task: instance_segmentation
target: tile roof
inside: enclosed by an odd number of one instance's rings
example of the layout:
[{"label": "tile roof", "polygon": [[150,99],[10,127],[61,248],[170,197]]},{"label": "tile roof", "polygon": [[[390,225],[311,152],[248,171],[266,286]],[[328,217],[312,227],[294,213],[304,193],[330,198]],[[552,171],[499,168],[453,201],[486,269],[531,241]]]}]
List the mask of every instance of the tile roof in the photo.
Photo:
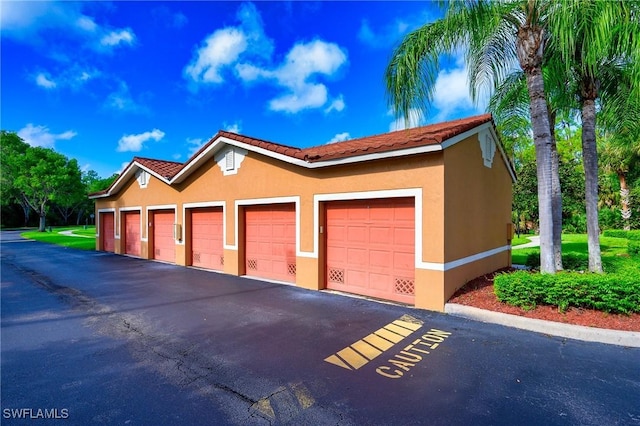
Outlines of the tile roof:
[{"label": "tile roof", "polygon": [[[188,167],[201,153],[205,152],[210,145],[215,143],[222,137],[241,143],[269,151],[309,163],[340,159],[376,153],[380,153],[439,144],[481,125],[492,121],[491,113],[472,117],[403,130],[302,149],[221,130],[217,134],[189,159],[184,163],[139,157],[134,157],[131,164],[136,162],[157,174],[170,181],[184,169]],[[115,181],[109,189],[90,195],[97,196],[109,193],[119,180]]]},{"label": "tile roof", "polygon": [[459,135],[480,125],[491,121],[493,117],[489,114],[485,114],[468,118],[387,133],[301,149],[224,131],[221,131],[211,140],[210,144],[219,137],[223,136],[236,141],[305,161],[309,163],[375,153],[379,153],[422,146],[433,145],[441,143],[452,137]]},{"label": "tile roof", "polygon": [[138,162],[138,163],[165,178],[170,179],[174,176],[183,168],[184,164],[177,162],[161,160],[139,157],[134,157],[132,161]]}]

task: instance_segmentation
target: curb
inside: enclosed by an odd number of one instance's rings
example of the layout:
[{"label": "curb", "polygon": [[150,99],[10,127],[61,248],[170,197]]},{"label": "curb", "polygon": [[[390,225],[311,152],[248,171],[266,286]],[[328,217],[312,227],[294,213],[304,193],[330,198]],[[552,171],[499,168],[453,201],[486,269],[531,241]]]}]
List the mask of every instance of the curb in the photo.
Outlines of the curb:
[{"label": "curb", "polygon": [[640,348],[640,332],[635,332],[603,329],[591,327],[560,323],[523,317],[516,315],[493,312],[469,306],[451,303],[446,303],[445,308],[445,313],[459,317],[526,330],[544,334],[590,342],[595,342],[620,346]]}]

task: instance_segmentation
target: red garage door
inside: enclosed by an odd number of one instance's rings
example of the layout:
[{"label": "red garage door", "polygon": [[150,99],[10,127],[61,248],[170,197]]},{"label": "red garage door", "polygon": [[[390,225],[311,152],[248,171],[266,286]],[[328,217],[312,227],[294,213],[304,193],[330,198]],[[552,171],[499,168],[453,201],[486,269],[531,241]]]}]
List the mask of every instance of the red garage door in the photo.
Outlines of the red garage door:
[{"label": "red garage door", "polygon": [[327,288],[406,303],[414,304],[415,259],[414,198],[398,198],[371,200],[345,201],[327,203],[326,208],[326,270]]},{"label": "red garage door", "polygon": [[218,270],[223,270],[224,261],[223,244],[223,211],[220,206],[219,208],[200,208],[191,210],[191,231],[190,235],[191,247],[191,265],[204,268]]},{"label": "red garage door", "polygon": [[296,264],[295,204],[275,204],[275,205],[253,206],[245,207],[246,267],[247,275],[290,282],[295,282]]},{"label": "red garage door", "polygon": [[140,256],[141,252],[141,237],[140,233],[141,229],[140,216],[140,212],[125,212],[123,221],[124,225],[124,254],[127,254],[135,256]]},{"label": "red garage door", "polygon": [[174,230],[175,214],[173,210],[167,210],[165,211],[154,211],[152,220],[153,236],[153,258],[159,260],[175,263],[175,247]]},{"label": "red garage door", "polygon": [[115,238],[114,240],[115,231],[114,233],[115,228],[114,213],[109,212],[107,213],[100,213],[100,231],[101,241],[102,245],[101,250],[109,252],[115,252]]}]

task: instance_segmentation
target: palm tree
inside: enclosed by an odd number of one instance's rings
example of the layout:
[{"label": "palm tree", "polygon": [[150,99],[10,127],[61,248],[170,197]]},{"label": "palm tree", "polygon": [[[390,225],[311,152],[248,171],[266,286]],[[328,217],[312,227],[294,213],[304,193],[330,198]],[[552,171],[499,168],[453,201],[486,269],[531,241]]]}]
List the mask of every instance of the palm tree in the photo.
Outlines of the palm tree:
[{"label": "palm tree", "polygon": [[635,97],[640,96],[640,88],[637,82],[640,76],[640,4],[637,0],[615,1],[568,0],[557,3],[547,21],[551,35],[551,50],[557,53],[566,67],[566,74],[578,83],[578,95],[581,107],[582,133],[582,149],[585,174],[585,187],[589,260],[589,269],[593,272],[602,272],[602,266],[599,239],[598,206],[598,157],[596,141],[596,119],[597,101],[604,94],[615,97],[618,89],[609,85],[608,94],[603,90],[611,80],[603,78],[603,70],[626,69],[635,84],[631,87],[630,94]]},{"label": "palm tree", "polygon": [[[552,202],[553,254],[556,271],[563,270],[561,245],[562,223],[562,193],[559,172],[559,157],[556,142],[555,128],[557,114],[564,106],[565,96],[558,96],[559,91],[564,91],[562,80],[558,79],[558,73],[554,72],[553,67],[547,66],[543,68],[546,89],[551,140],[552,172]],[[491,97],[488,108],[491,112],[498,127],[503,135],[505,130],[509,133],[515,131],[531,133],[531,121],[529,115],[529,101],[525,77],[523,72],[515,72],[509,76],[497,87],[495,92]]]},{"label": "palm tree", "polygon": [[492,90],[519,66],[524,73],[529,95],[529,106],[536,157],[538,184],[541,266],[541,273],[555,273],[554,260],[552,189],[552,142],[542,69],[547,33],[545,27],[546,14],[553,9],[553,2],[537,0],[523,0],[503,2],[477,0],[450,2],[444,18],[426,25],[407,35],[394,52],[387,68],[385,78],[390,103],[398,115],[408,118],[412,109],[419,108],[426,111],[432,98],[439,69],[439,56],[464,48],[469,72],[471,94],[475,100],[482,88]]}]

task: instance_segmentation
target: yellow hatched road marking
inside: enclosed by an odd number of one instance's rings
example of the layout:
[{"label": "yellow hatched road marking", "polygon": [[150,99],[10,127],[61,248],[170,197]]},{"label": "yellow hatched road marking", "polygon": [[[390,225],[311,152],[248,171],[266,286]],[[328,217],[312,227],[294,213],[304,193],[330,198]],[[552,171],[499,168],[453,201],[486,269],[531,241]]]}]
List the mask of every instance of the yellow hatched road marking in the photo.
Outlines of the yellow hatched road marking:
[{"label": "yellow hatched road marking", "polygon": [[363,356],[350,347],[347,347],[337,353],[338,356],[344,360],[356,370],[369,361]]},{"label": "yellow hatched road marking", "polygon": [[421,328],[423,324],[422,321],[405,314],[401,319],[396,320],[390,323],[341,350],[325,358],[325,361],[340,367],[350,370],[356,370],[388,350],[414,332]]},{"label": "yellow hatched road marking", "polygon": [[404,339],[404,336],[399,335],[388,330],[384,328],[383,328],[376,331],[375,334],[388,340],[394,343],[397,343]]},{"label": "yellow hatched road marking", "polygon": [[404,337],[408,336],[409,334],[413,333],[413,331],[403,327],[397,325],[393,323],[386,325],[384,328],[400,335]]},{"label": "yellow hatched road marking", "polygon": [[351,345],[351,347],[363,355],[370,360],[372,360],[383,352],[362,340],[360,340]]},{"label": "yellow hatched road marking", "polygon": [[392,343],[387,340],[380,337],[375,334],[372,333],[361,340],[363,340],[368,343],[376,347],[382,351],[385,351],[389,349],[393,346],[393,343]]}]

